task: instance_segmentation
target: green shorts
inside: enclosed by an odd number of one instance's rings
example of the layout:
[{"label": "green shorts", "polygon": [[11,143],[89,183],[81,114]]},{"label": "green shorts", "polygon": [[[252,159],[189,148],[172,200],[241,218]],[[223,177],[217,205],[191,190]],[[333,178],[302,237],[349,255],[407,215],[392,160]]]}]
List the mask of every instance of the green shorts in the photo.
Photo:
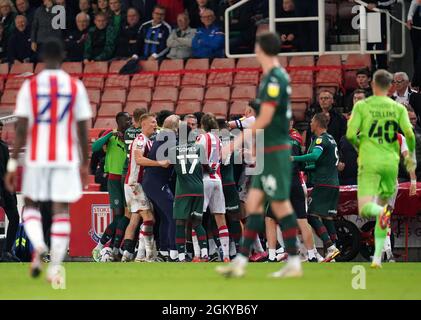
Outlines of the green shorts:
[{"label": "green shorts", "polygon": [[309,205],[308,214],[312,214],[322,216],[335,216],[337,213],[337,208],[339,197],[340,189],[338,187],[315,186],[312,191],[309,200]]},{"label": "green shorts", "polygon": [[358,197],[369,196],[378,196],[384,199],[388,199],[392,197],[396,190],[396,187],[398,175],[398,166],[386,166],[382,165],[375,169],[363,168],[359,167],[358,174]]},{"label": "green shorts", "polygon": [[228,185],[223,186],[223,191],[225,200],[226,212],[227,213],[238,213],[240,210],[240,203],[239,194],[236,187],[235,182],[234,184]]},{"label": "green shorts", "polygon": [[123,208],[125,207],[124,186],[124,185],[121,180],[121,178],[116,179],[112,178],[110,179],[109,177],[107,184],[108,189],[110,206],[112,209]]},{"label": "green shorts", "polygon": [[290,150],[282,150],[269,153],[264,153],[264,166],[263,171],[261,174],[253,176],[252,179],[251,188],[261,189],[265,194],[268,201],[274,200],[277,201],[281,201],[288,200],[290,196],[291,172]]},{"label": "green shorts", "polygon": [[187,220],[191,217],[195,215],[196,216],[203,216],[203,207],[204,197],[196,196],[187,196],[185,197],[175,198],[173,206],[173,218],[176,220]]}]

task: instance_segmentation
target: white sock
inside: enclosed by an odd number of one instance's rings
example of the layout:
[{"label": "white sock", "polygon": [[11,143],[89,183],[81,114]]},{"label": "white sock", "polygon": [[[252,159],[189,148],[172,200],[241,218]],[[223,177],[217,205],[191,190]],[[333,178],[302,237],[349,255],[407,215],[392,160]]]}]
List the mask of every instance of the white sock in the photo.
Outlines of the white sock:
[{"label": "white sock", "polygon": [[99,241],[97,244],[96,249],[102,250],[104,247],[104,245]]},{"label": "white sock", "polygon": [[196,257],[200,257],[201,250],[200,247],[196,233],[193,229],[192,231],[192,240],[194,252],[194,256]]},{"label": "white sock", "polygon": [[207,248],[204,248],[200,249],[201,253],[201,257],[203,258],[208,257],[208,250]]},{"label": "white sock", "polygon": [[170,250],[170,258],[173,260],[177,259],[179,254],[178,251],[179,250]]},{"label": "white sock", "polygon": [[240,265],[245,266],[248,262],[249,258],[244,256],[243,254],[238,254],[234,260],[233,261],[234,263],[238,263]]},{"label": "white sock", "polygon": [[235,243],[234,241],[230,241],[230,250],[229,252],[230,256],[235,256],[237,253]]},{"label": "white sock", "polygon": [[381,263],[381,256],[379,257],[373,256],[373,263],[380,265]]},{"label": "white sock", "polygon": [[316,258],[316,249],[311,249],[307,250],[308,255],[308,259]]},{"label": "white sock", "polygon": [[139,240],[137,256],[138,258],[142,258],[145,257],[146,254],[145,245],[144,237],[140,232],[139,236]]},{"label": "white sock", "polygon": [[178,253],[178,257],[179,261],[185,261],[185,253]]},{"label": "white sock", "polygon": [[269,254],[269,258],[270,260],[274,260],[276,257],[276,249],[268,249]]},{"label": "white sock", "polygon": [[284,244],[281,230],[279,226],[278,224],[276,229],[277,231],[277,240],[281,247],[284,247]]},{"label": "white sock", "polygon": [[69,215],[67,214],[58,214],[53,216],[51,230],[51,265],[60,265],[66,255],[69,243],[71,227]]},{"label": "white sock", "polygon": [[213,238],[211,238],[208,240],[209,248],[209,253],[210,255],[214,255],[216,252],[216,244]]},{"label": "white sock", "polygon": [[44,240],[42,221],[41,215],[38,209],[32,208],[25,208],[23,213],[24,229],[26,233],[34,248],[38,250],[44,251],[48,250]]},{"label": "white sock", "polygon": [[296,256],[289,256],[288,259],[287,263],[292,266],[296,268],[300,268],[301,266],[301,260],[299,255],[294,255]]},{"label": "white sock", "polygon": [[264,250],[261,243],[259,236],[260,235],[256,235],[256,238],[253,244],[253,249],[254,247],[255,252],[261,253],[265,251]]},{"label": "white sock", "polygon": [[219,238],[221,245],[224,259],[225,257],[229,257],[229,249],[230,251],[229,244],[229,234],[228,229],[226,225],[219,227]]},{"label": "white sock", "polygon": [[159,253],[163,256],[168,256],[168,251],[159,251]]}]

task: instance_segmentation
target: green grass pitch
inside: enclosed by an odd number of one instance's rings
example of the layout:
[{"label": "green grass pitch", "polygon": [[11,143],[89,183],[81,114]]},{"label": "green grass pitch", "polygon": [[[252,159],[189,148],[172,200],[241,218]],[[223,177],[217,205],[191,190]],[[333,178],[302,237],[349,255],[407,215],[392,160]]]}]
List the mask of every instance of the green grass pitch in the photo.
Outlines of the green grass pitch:
[{"label": "green grass pitch", "polygon": [[[372,270],[367,263],[355,263],[303,264],[305,275],[299,279],[270,279],[267,275],[281,267],[281,264],[265,263],[249,263],[247,276],[240,279],[224,279],[215,272],[216,263],[140,263],[65,263],[66,273],[66,290],[53,290],[43,276],[38,279],[30,279],[28,273],[28,264],[14,264],[6,263],[0,264],[0,299],[150,299],[163,300],[198,299],[202,300],[223,299],[268,299],[272,300],[287,299],[421,299],[421,263],[395,263],[385,264],[381,270]],[[362,265],[366,271],[366,289],[354,290],[352,286],[353,275],[352,268],[356,265]]]}]

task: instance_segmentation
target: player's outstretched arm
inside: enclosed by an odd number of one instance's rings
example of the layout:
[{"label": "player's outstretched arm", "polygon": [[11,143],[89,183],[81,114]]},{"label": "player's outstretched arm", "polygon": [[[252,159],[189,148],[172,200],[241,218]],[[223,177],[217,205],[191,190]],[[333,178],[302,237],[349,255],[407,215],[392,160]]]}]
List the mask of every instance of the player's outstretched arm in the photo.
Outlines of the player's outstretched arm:
[{"label": "player's outstretched arm", "polygon": [[357,102],[353,109],[351,116],[351,117],[348,122],[347,132],[346,133],[346,137],[351,144],[355,147],[358,147],[359,145],[358,133],[360,129],[362,121],[359,105],[360,107],[361,103]]},{"label": "player's outstretched arm", "polygon": [[315,147],[312,151],[312,152],[305,155],[300,156],[296,156],[292,157],[293,161],[296,162],[316,162],[319,158],[321,155],[323,151],[322,149]]},{"label": "player's outstretched arm", "polygon": [[96,140],[92,145],[92,150],[93,152],[97,152],[101,150],[104,144],[105,145],[108,141],[111,137],[112,137],[114,133],[111,131],[106,135]]}]

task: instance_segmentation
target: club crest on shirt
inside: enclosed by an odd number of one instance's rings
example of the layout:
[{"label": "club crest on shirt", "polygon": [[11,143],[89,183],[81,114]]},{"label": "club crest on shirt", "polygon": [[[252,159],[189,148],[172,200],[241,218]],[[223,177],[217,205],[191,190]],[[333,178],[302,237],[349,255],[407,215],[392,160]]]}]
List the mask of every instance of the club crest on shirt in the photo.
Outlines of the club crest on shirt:
[{"label": "club crest on shirt", "polygon": [[112,221],[111,209],[109,205],[101,204],[92,204],[91,209],[92,224],[89,233],[91,237],[95,242],[99,242],[100,239],[105,231],[107,227]]},{"label": "club crest on shirt", "polygon": [[280,91],[280,87],[279,84],[275,83],[269,83],[267,88],[267,92],[269,96],[274,98],[275,97],[279,96]]},{"label": "club crest on shirt", "polygon": [[322,138],[317,138],[316,140],[316,144],[321,144],[322,142]]}]

